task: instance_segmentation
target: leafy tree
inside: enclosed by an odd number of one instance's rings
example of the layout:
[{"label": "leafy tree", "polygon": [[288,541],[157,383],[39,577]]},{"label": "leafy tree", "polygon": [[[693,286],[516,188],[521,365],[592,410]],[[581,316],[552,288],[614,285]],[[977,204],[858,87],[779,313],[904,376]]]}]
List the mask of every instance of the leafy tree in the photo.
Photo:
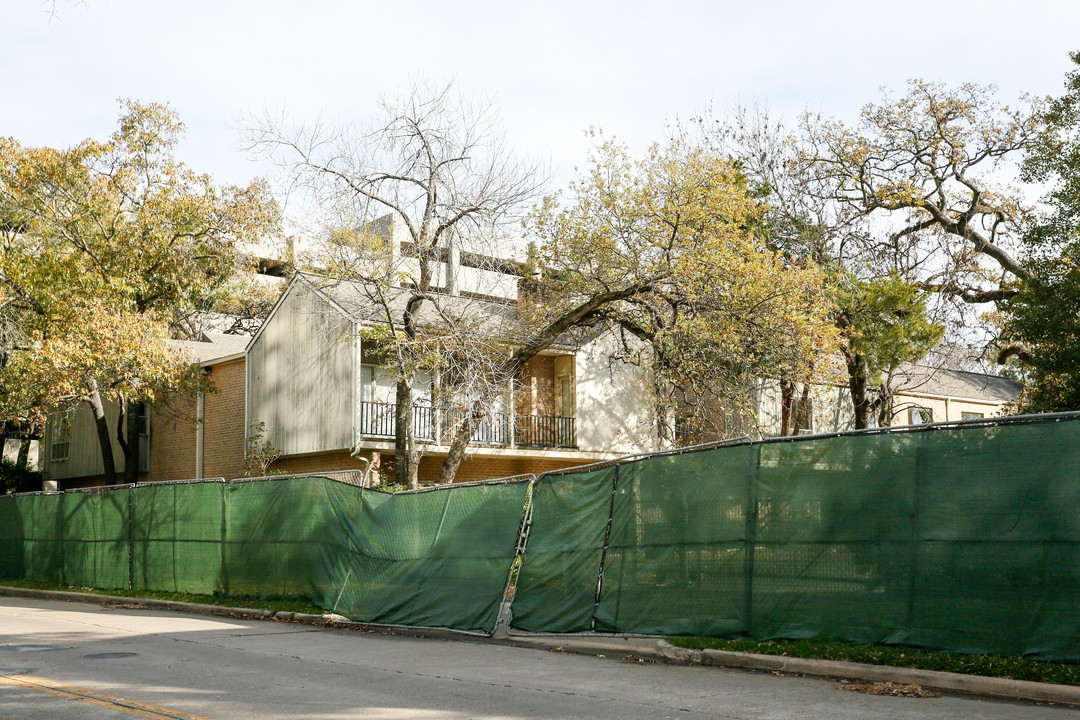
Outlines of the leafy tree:
[{"label": "leafy tree", "polygon": [[233,275],[236,242],[256,240],[275,226],[277,212],[261,181],[244,188],[216,186],[208,176],[197,174],[173,157],[184,126],[168,106],[126,101],[117,131],[105,141],[88,139],[70,149],[26,148],[13,139],[0,139],[0,206],[5,208],[0,265],[0,301],[27,340],[25,352],[18,352],[3,370],[5,412],[39,415],[49,408],[81,402],[89,403],[96,421],[106,478],[116,476],[103,400],[114,400],[127,415],[127,430],[120,421],[116,430],[125,454],[125,476],[132,483],[138,471],[134,405],[188,386],[194,377],[187,364],[173,355],[167,346],[170,325]]},{"label": "leafy tree", "polygon": [[851,277],[840,279],[835,321],[843,332],[841,350],[847,370],[849,388],[854,402],[855,428],[869,428],[872,418],[882,425],[888,425],[892,415],[892,392],[884,377],[904,363],[918,361],[939,342],[944,332],[943,326],[927,319],[926,294],[894,275],[869,281],[860,281]]},{"label": "leafy tree", "polygon": [[[834,288],[829,318],[839,339],[836,349],[849,390],[856,428],[867,428],[874,417],[882,424],[890,423],[891,374],[899,362],[919,359],[929,348],[922,344],[901,350],[896,344],[906,335],[908,322],[928,323],[924,301],[912,302],[920,293],[909,280],[911,267],[905,254],[891,251],[879,243],[860,209],[835,201],[839,190],[836,179],[821,171],[807,137],[819,132],[820,119],[806,116],[794,132],[775,120],[763,109],[737,108],[731,115],[716,120],[709,113],[679,127],[682,138],[730,154],[746,177],[753,194],[763,201],[762,230],[768,246],[795,263],[811,263],[821,268]],[[794,434],[801,428],[810,427],[809,404],[810,385],[803,379],[780,373],[772,376],[779,379],[781,406],[780,435]],[[819,353],[816,375],[827,380],[842,371]]]},{"label": "leafy tree", "polygon": [[653,145],[641,160],[632,158],[625,147],[610,141],[599,143],[586,170],[571,187],[571,202],[563,208],[550,198],[539,211],[537,223],[544,266],[551,273],[544,312],[553,312],[581,297],[601,297],[619,289],[637,288],[596,308],[592,315],[609,323],[637,342],[626,344],[626,357],[643,365],[653,379],[658,433],[662,441],[673,443],[674,418],[678,416],[686,437],[696,439],[721,436],[732,429],[731,420],[747,417],[759,378],[787,376],[809,379],[817,356],[829,350],[835,335],[827,321],[832,304],[820,271],[812,264],[794,264],[766,246],[762,236],[764,207],[754,200],[737,165],[718,152],[675,139],[665,146]]},{"label": "leafy tree", "polygon": [[[968,84],[955,88],[913,80],[907,93],[864,108],[859,124],[852,126],[806,113],[794,131],[769,120],[767,113],[743,110],[719,122],[705,116],[692,126],[707,142],[732,154],[769,207],[765,217],[770,243],[792,258],[811,260],[828,269],[840,284],[840,312],[833,318],[846,337],[845,365],[857,427],[865,427],[877,410],[889,410],[890,368],[868,360],[915,360],[933,345],[931,329],[949,322],[950,335],[938,339],[957,344],[978,325],[977,304],[1012,298],[1027,271],[1017,256],[1019,234],[1029,213],[1019,192],[1000,183],[1008,164],[1034,145],[1045,125],[1038,101],[1024,100],[1016,109],[1000,106],[991,89]],[[895,354],[895,332],[913,341],[907,353]],[[795,386],[785,384],[785,410],[795,394]],[[890,329],[883,335],[858,329],[867,325]],[[879,349],[869,347],[872,337],[885,343]],[[884,425],[888,412],[878,418]]]},{"label": "leafy tree", "polygon": [[1025,236],[1029,257],[1024,264],[1022,291],[1009,301],[1004,308],[1006,342],[999,358],[1019,357],[1028,380],[1022,407],[1029,411],[1059,411],[1080,409],[1080,233],[1080,53],[1072,53],[1071,58],[1076,67],[1066,75],[1066,93],[1050,102],[1044,117],[1050,130],[1040,136],[1024,166],[1025,179],[1050,185],[1046,200],[1052,212],[1033,223]]},{"label": "leafy tree", "polygon": [[863,239],[890,253],[907,255],[924,288],[969,302],[985,302],[1003,299],[1014,292],[1009,283],[1028,274],[1015,255],[1019,233],[1029,211],[1019,192],[999,180],[1009,161],[1015,161],[1041,137],[1045,127],[1040,102],[1025,98],[1015,109],[997,103],[992,89],[967,83],[955,88],[913,79],[906,95],[865,107],[857,130],[832,121],[804,126],[809,146],[808,159],[817,174],[833,184],[832,200],[866,217],[890,224]]}]

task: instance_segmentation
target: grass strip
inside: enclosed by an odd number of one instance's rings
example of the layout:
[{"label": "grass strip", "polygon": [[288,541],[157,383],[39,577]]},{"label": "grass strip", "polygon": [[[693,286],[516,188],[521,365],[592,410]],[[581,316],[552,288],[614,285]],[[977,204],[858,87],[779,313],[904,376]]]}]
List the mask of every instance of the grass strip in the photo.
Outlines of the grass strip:
[{"label": "grass strip", "polygon": [[1075,686],[1080,685],[1080,664],[1062,663],[1037,660],[1023,657],[952,653],[897,646],[873,645],[852,645],[811,640],[771,640],[759,641],[743,638],[728,639],[696,636],[680,636],[667,638],[672,645],[695,650],[711,649],[799,658],[832,660],[929,670]]},{"label": "grass strip", "polygon": [[9,579],[0,579],[0,585],[28,589],[61,591],[103,595],[121,598],[151,599],[206,604],[220,606],[270,610],[277,612],[296,612],[320,615],[327,613],[324,609],[313,605],[303,598],[267,598],[244,596],[201,595],[175,592],[105,589],[78,587],[54,583]]}]

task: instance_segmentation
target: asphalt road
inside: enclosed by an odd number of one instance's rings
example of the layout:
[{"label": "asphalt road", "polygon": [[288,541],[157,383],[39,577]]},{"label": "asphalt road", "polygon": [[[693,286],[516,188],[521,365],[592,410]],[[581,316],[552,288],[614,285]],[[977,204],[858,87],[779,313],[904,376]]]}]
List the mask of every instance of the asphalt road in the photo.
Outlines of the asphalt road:
[{"label": "asphalt road", "polygon": [[1074,719],[1080,712],[1066,708],[982,700],[968,697],[908,698],[845,692],[833,681],[700,667],[665,666],[458,640],[426,639],[405,636],[82,604],[4,597],[0,599],[0,718],[26,720],[130,720],[133,716],[154,720],[403,719],[589,718],[593,720],[735,718],[885,718],[896,719],[975,718]]}]

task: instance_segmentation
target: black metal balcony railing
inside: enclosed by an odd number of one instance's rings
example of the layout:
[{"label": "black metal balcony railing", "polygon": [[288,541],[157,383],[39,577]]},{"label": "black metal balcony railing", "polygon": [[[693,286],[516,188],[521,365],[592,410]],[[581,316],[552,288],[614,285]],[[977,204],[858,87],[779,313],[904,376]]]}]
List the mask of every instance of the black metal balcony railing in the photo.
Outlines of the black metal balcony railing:
[{"label": "black metal balcony railing", "polygon": [[[360,434],[365,436],[386,437],[395,437],[395,404],[389,403],[368,402],[360,402]],[[430,406],[416,405],[413,409],[413,430],[417,438],[429,440],[434,438],[433,429],[433,410]]]},{"label": "black metal balcony railing", "polygon": [[[489,445],[510,445],[510,417],[507,413],[493,412],[481,417],[475,426],[471,439],[473,443]],[[441,439],[445,444],[449,444],[465,417],[465,408],[456,407],[443,410],[441,415],[442,425]]]},{"label": "black metal balcony railing", "polygon": [[[524,415],[512,416],[508,413],[492,412],[481,418],[473,431],[471,442],[484,445],[576,448],[575,417]],[[414,432],[417,438],[427,441],[438,440],[445,445],[449,443],[465,412],[462,407],[440,408],[417,404],[413,409]],[[395,403],[360,402],[359,432],[362,436],[390,438],[395,436]]]},{"label": "black metal balcony railing", "polygon": [[516,444],[524,446],[570,448],[576,448],[575,417],[560,416],[524,415],[516,417]]}]

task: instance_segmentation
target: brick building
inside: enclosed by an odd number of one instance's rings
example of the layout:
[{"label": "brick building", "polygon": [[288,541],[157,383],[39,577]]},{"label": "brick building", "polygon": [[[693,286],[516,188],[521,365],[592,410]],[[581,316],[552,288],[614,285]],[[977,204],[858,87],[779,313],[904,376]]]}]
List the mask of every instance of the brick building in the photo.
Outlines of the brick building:
[{"label": "brick building", "polygon": [[[239,477],[244,473],[245,440],[244,396],[245,390],[245,350],[251,337],[206,333],[198,341],[175,341],[174,348],[185,353],[209,375],[210,390],[193,397],[177,397],[159,407],[144,408],[140,424],[140,482],[195,479],[207,477]],[[52,416],[47,426],[43,444],[44,454],[43,470],[46,490],[105,485],[100,447],[91,413],[87,405],[80,405],[71,412]],[[110,426],[115,428],[119,413],[117,405],[106,402],[106,416]],[[123,472],[123,457],[117,440],[113,438],[113,452],[118,472]]]}]

